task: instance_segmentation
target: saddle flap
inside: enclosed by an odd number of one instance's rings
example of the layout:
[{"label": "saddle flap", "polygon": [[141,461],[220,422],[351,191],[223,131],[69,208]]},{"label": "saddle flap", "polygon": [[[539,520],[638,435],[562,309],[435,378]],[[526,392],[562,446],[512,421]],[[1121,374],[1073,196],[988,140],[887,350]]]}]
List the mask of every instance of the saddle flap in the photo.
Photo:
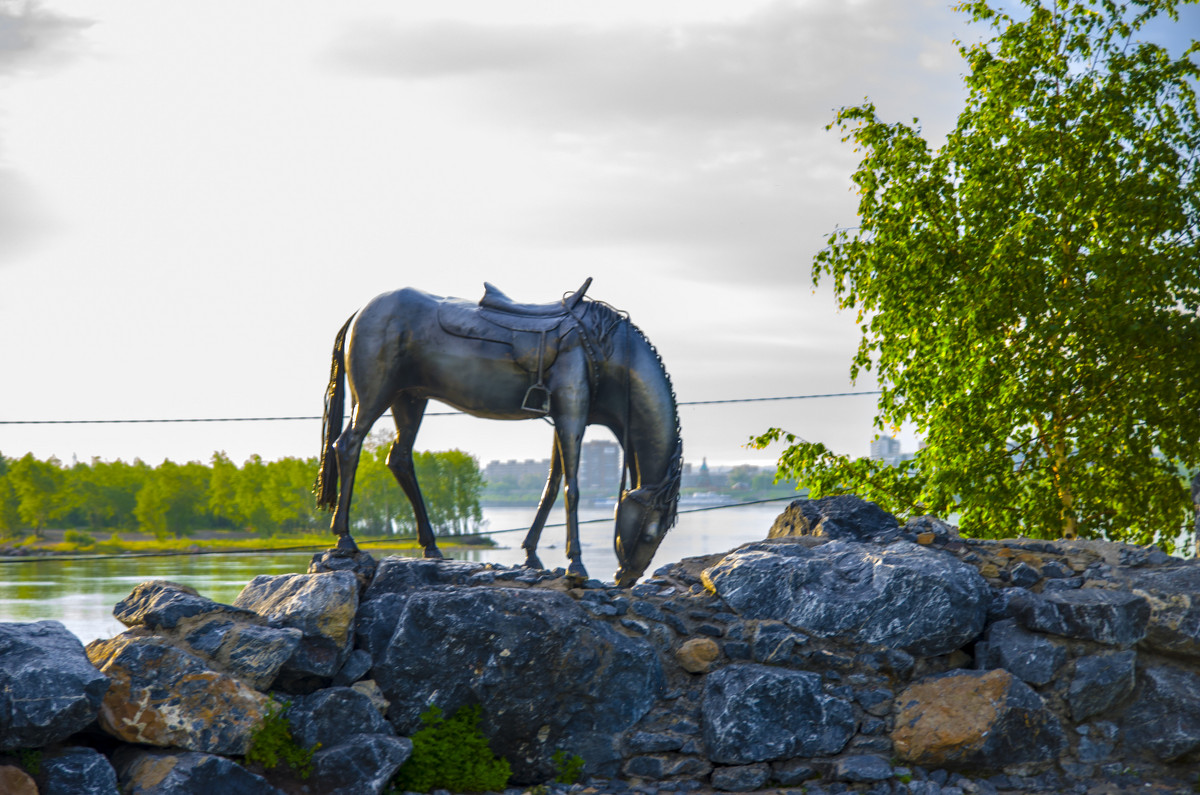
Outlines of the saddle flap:
[{"label": "saddle flap", "polygon": [[439,324],[445,332],[457,337],[502,343],[511,346],[513,342],[513,332],[509,329],[491,322],[481,316],[478,305],[468,301],[459,299],[446,299],[438,305],[437,316]]}]

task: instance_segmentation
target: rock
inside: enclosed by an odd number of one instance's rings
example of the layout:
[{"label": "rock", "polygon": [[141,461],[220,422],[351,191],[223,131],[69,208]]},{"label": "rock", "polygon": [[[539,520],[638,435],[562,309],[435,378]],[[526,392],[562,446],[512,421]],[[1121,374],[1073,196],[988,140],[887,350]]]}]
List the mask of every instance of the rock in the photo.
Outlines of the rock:
[{"label": "rock", "polygon": [[0,765],[0,793],[7,795],[40,795],[37,785],[32,777],[19,767],[12,765]]},{"label": "rock", "polygon": [[313,773],[308,782],[310,790],[325,795],[378,795],[383,792],[395,772],[408,760],[412,750],[412,740],[396,737],[392,734],[358,734],[348,741],[319,750],[313,757]]},{"label": "rock", "polygon": [[916,536],[926,533],[931,535],[930,543],[935,541],[944,542],[959,538],[959,531],[957,527],[931,515],[924,515],[908,519],[901,529],[906,536]]},{"label": "rock", "polygon": [[806,639],[781,622],[771,621],[761,621],[755,623],[752,646],[752,654],[755,661],[768,664],[784,664],[789,660],[795,647],[804,643]]},{"label": "rock", "polygon": [[251,610],[275,624],[301,630],[303,636],[296,651],[284,666],[282,674],[294,677],[332,677],[344,664],[353,647],[354,622],[359,600],[358,581],[350,571],[334,571],[325,573],[270,576],[261,574],[250,581],[234,601],[234,606]]},{"label": "rock", "polygon": [[1074,675],[1068,689],[1067,700],[1073,718],[1077,723],[1108,710],[1132,693],[1135,683],[1135,668],[1136,652],[1131,650],[1107,654],[1090,655],[1076,661]]},{"label": "rock", "polygon": [[711,784],[714,789],[732,792],[746,792],[756,790],[766,784],[770,775],[770,767],[764,763],[715,768],[711,775]]},{"label": "rock", "polygon": [[390,707],[390,703],[383,694],[381,689],[375,680],[360,680],[351,685],[351,689],[355,690],[369,699],[376,710],[382,715],[386,715],[387,711]]},{"label": "rock", "polygon": [[93,641],[87,648],[88,658],[112,681],[99,712],[99,724],[104,731],[123,741],[218,754],[239,755],[245,753],[250,734],[261,724],[268,698],[231,675],[213,671],[199,657],[170,645],[166,639],[142,629],[129,631],[113,639]]},{"label": "rock", "polygon": [[720,656],[720,648],[716,642],[707,637],[687,639],[675,652],[675,659],[683,669],[691,673],[706,673]]},{"label": "rock", "polygon": [[712,765],[708,762],[693,756],[677,754],[650,754],[630,757],[622,768],[624,775],[630,777],[654,780],[662,780],[682,778],[695,778],[707,775],[712,771]]},{"label": "rock", "polygon": [[310,562],[308,573],[313,574],[337,571],[347,571],[354,574],[359,584],[360,593],[370,585],[377,570],[377,564],[373,557],[366,550],[357,550],[353,552],[334,548],[315,554]]},{"label": "rock", "polygon": [[814,500],[800,499],[794,501],[777,517],[768,534],[768,539],[792,536],[821,536],[836,540],[888,542],[899,537],[898,523],[896,518],[873,503],[852,495],[837,495]]},{"label": "rock", "polygon": [[[83,747],[68,747],[43,751],[35,778],[38,788],[39,795],[117,795],[117,776],[106,756],[91,748]],[[1,784],[0,792],[7,792]]]},{"label": "rock", "polygon": [[348,657],[342,667],[333,678],[332,685],[337,686],[348,686],[362,679],[368,674],[373,663],[370,654],[362,649],[354,649]]},{"label": "rock", "polygon": [[986,644],[976,644],[977,658],[983,669],[1003,668],[1029,684],[1044,685],[1053,680],[1056,671],[1066,661],[1067,651],[1062,643],[1051,640],[1048,636],[1029,632],[1022,628],[1015,619],[1005,619],[989,626],[986,633]]},{"label": "rock", "polygon": [[728,555],[715,566],[702,572],[705,585],[746,618],[779,620],[814,636],[842,638],[849,642],[899,648],[907,652],[932,656],[952,652],[976,637],[982,631],[990,598],[986,582],[973,567],[944,552],[901,541],[885,547],[853,542],[835,541],[810,549],[799,543],[752,544]]},{"label": "rock", "polygon": [[487,568],[487,564],[439,559],[408,558],[395,556],[389,556],[380,562],[371,585],[364,596],[364,601],[371,601],[385,594],[396,594],[401,595],[439,585],[466,585],[471,577]]},{"label": "rock", "polygon": [[110,681],[89,662],[82,643],[58,621],[39,621],[23,623],[0,623],[0,750],[37,747],[60,741],[81,730],[95,719]]},{"label": "rock", "polygon": [[1200,674],[1174,667],[1160,666],[1143,670],[1141,692],[1125,712],[1121,722],[1126,747],[1137,750],[1145,749],[1156,759],[1166,762],[1177,760],[1200,749]]},{"label": "rock", "polygon": [[841,752],[857,729],[852,707],[848,701],[823,693],[819,674],[746,663],[735,663],[706,676],[702,707],[702,732],[709,758],[716,763],[735,765],[792,758],[830,755]]},{"label": "rock", "polygon": [[267,621],[252,611],[215,602],[199,595],[193,588],[164,580],[142,582],[114,608],[114,615],[128,627],[145,629],[162,636],[200,658],[213,670],[229,673],[254,688],[263,691],[272,687],[280,670],[295,652],[301,639],[300,630],[267,626]]},{"label": "rock", "polygon": [[1193,560],[1177,566],[1156,570],[1143,570],[1131,574],[1129,585],[1133,593],[1146,599],[1150,606],[1150,615],[1145,638],[1140,645],[1151,650],[1200,659],[1200,564]]},{"label": "rock", "polygon": [[[374,675],[391,705],[388,716],[400,735],[407,736],[420,726],[419,717],[430,703],[436,703],[448,717],[470,702],[482,705],[482,728],[494,752],[510,760],[517,783],[539,783],[553,775],[552,752],[566,748],[588,760],[588,774],[613,774],[617,770],[619,736],[643,716],[663,689],[664,675],[654,648],[644,639],[625,636],[604,622],[589,616],[572,598],[558,591],[481,587],[411,592],[404,600],[385,653],[375,656]],[[383,563],[370,591],[376,589],[385,573]]]},{"label": "rock", "polygon": [[834,764],[832,771],[832,777],[839,781],[856,782],[868,782],[883,781],[891,778],[893,773],[892,768],[888,760],[876,755],[853,755],[839,758]]},{"label": "rock", "polygon": [[771,767],[771,779],[783,786],[794,786],[819,776],[819,772],[805,759],[792,759],[791,760],[772,762]]},{"label": "rock", "polygon": [[1129,646],[1145,637],[1150,615],[1150,606],[1146,599],[1128,592],[1094,589],[1050,591],[1039,595],[1026,591],[1021,599],[1009,603],[1011,608],[1024,627],[1032,630],[1072,638],[1088,640],[1108,645]]},{"label": "rock", "polygon": [[994,670],[989,672],[956,671],[927,678],[907,688],[897,698],[898,711],[891,736],[896,754],[900,759],[927,767],[943,767],[997,769],[1010,765],[1051,762],[1064,746],[1065,740],[1060,724],[1034,691],[1007,671]]},{"label": "rock", "polygon": [[130,594],[115,605],[112,615],[129,628],[141,626],[154,630],[175,629],[182,623],[200,616],[223,614],[232,618],[241,618],[253,621],[257,618],[253,613],[228,605],[221,604],[200,595],[191,587],[165,580],[144,581],[133,588]]},{"label": "rock", "polygon": [[323,747],[328,748],[346,740],[349,736],[361,734],[376,734],[395,735],[392,726],[382,716],[369,697],[349,687],[335,687],[320,690],[312,694],[294,698],[287,712],[287,716],[293,738],[300,747],[308,749],[319,743]]},{"label": "rock", "polygon": [[205,753],[160,751],[126,747],[116,753],[114,760],[122,792],[126,795],[210,795],[284,795],[281,791],[270,785],[266,780],[224,757]]}]

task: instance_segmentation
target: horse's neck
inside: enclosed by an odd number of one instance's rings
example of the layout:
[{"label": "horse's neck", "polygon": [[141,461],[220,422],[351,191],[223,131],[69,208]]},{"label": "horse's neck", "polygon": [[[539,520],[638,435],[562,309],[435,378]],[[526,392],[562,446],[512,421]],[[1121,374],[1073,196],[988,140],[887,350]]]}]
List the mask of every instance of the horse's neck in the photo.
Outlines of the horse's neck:
[{"label": "horse's neck", "polygon": [[630,328],[630,347],[627,360],[629,369],[624,397],[627,401],[628,424],[624,429],[622,443],[628,445],[626,453],[637,462],[638,486],[657,486],[668,474],[678,454],[679,432],[674,394],[668,377],[658,356],[639,333]]}]

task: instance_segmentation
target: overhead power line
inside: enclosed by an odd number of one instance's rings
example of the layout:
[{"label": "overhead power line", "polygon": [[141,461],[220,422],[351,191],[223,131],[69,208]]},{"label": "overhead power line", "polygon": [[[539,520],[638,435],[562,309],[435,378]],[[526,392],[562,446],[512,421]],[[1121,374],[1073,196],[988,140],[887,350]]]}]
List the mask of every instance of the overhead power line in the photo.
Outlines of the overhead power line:
[{"label": "overhead power line", "polygon": [[[226,417],[210,418],[151,418],[129,419],[90,419],[70,420],[66,419],[44,420],[0,420],[0,425],[74,425],[208,423],[247,422],[319,421],[324,419],[318,415],[301,416]],[[689,401],[677,403],[680,407],[691,406],[799,400],[872,395],[882,394],[879,390],[770,397]],[[425,416],[470,416],[458,411],[435,411],[426,413]]]}]

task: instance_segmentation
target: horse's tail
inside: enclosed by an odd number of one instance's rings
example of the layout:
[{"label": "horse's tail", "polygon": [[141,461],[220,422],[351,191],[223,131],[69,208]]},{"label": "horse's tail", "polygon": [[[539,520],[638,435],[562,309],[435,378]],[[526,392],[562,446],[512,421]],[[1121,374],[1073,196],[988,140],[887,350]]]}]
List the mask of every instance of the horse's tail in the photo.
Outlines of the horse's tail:
[{"label": "horse's tail", "polygon": [[338,499],[338,464],[334,444],[342,432],[344,415],[344,384],[345,368],[344,345],[347,332],[354,315],[352,315],[337,333],[333,349],[330,378],[326,393],[323,418],[322,441],[322,452],[319,471],[314,489],[318,506],[332,511],[336,508]]}]

